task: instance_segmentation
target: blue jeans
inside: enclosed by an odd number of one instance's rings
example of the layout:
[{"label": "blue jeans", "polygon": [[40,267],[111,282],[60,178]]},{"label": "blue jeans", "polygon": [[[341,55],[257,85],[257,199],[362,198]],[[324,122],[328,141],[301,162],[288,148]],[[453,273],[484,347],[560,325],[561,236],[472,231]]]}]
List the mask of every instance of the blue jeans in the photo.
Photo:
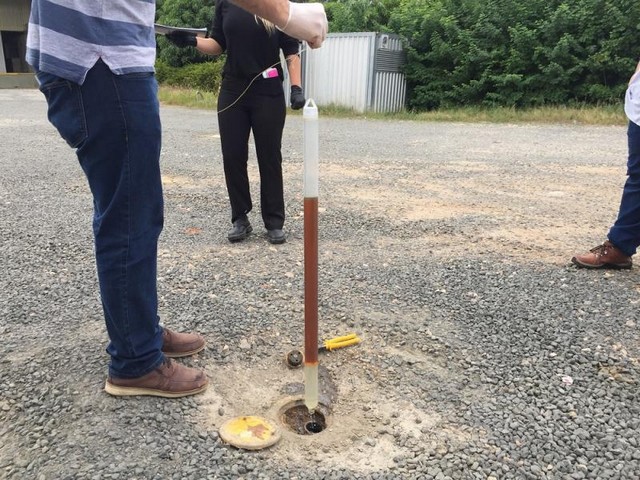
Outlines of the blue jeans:
[{"label": "blue jeans", "polygon": [[638,246],[640,246],[640,126],[629,121],[628,132],[628,152],[627,173],[628,177],[624,186],[618,216],[608,235],[609,240],[626,255],[631,256],[635,254]]},{"label": "blue jeans", "polygon": [[49,120],[71,147],[75,149],[80,164],[87,178],[93,197],[94,210],[93,223],[96,263],[102,303],[110,342],[107,348],[111,358],[109,374],[119,378],[135,378],[148,373],[163,362],[162,333],[157,312],[157,242],[163,226],[163,197],[159,161],[161,141],[161,129],[157,96],[157,83],[152,73],[139,73],[115,76],[101,60],[88,73],[82,86],[45,72],[37,72],[40,89],[47,99]]}]

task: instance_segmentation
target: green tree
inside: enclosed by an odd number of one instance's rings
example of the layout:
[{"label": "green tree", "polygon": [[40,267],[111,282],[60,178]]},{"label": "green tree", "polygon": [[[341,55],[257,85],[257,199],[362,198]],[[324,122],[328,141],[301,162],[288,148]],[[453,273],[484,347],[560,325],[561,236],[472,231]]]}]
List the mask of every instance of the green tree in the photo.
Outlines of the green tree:
[{"label": "green tree", "polygon": [[324,2],[325,7],[332,32],[383,32],[388,31],[388,25],[391,14],[398,6],[401,0],[339,0],[335,1]]},{"label": "green tree", "polygon": [[618,102],[633,69],[634,59],[640,48],[633,43],[640,33],[640,4],[631,0],[490,0],[403,0],[390,17],[389,28],[406,38],[408,64],[406,69],[410,108],[429,109],[445,106],[472,104],[513,106],[517,107],[550,104]]},{"label": "green tree", "polygon": [[[174,26],[191,27],[200,28],[205,27],[209,28],[213,17],[215,0],[162,0],[157,2],[157,8],[156,19],[157,23]],[[176,67],[191,63],[198,63],[211,60],[199,53],[193,48],[178,48],[162,37],[158,38],[158,58],[169,65]]]}]

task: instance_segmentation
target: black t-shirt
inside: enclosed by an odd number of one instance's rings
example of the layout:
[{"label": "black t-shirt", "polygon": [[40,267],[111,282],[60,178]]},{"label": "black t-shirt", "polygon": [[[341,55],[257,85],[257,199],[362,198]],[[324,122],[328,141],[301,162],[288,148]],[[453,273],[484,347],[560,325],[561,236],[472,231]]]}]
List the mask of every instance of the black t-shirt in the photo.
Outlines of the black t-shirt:
[{"label": "black t-shirt", "polygon": [[[210,37],[220,44],[226,54],[226,62],[223,69],[222,87],[234,91],[243,91],[256,76],[258,77],[252,85],[251,89],[259,93],[274,94],[282,92],[282,85],[283,75],[279,53],[281,48],[285,56],[297,54],[299,50],[299,42],[274,27],[269,31],[259,18],[226,0],[217,0],[210,33]],[[278,68],[278,77],[264,79],[260,73],[270,67]]]}]

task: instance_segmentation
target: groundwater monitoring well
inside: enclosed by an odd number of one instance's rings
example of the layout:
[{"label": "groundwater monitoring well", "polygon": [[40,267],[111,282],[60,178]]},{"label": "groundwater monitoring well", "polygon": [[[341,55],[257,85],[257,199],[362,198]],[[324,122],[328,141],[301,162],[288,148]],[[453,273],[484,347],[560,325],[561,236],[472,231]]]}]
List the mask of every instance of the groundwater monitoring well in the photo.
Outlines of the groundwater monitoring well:
[{"label": "groundwater monitoring well", "polygon": [[323,432],[328,426],[328,422],[329,412],[327,407],[319,402],[312,413],[308,409],[303,399],[293,399],[284,404],[279,411],[279,417],[284,427],[288,430],[300,435],[313,435]]},{"label": "groundwater monitoring well", "polygon": [[[286,357],[289,364],[304,364],[304,398],[290,401],[279,410],[279,417],[286,429],[301,435],[312,435],[320,433],[327,427],[327,407],[318,401],[318,217],[318,111],[314,101],[310,98],[305,104],[303,112],[304,129],[303,133],[304,165],[304,297],[305,301],[304,324],[304,333],[305,347],[304,354],[292,359]],[[219,429],[220,439],[236,447],[251,450],[263,449],[273,445],[280,439],[280,432],[277,426],[262,417],[252,416],[245,416],[229,419]]]}]

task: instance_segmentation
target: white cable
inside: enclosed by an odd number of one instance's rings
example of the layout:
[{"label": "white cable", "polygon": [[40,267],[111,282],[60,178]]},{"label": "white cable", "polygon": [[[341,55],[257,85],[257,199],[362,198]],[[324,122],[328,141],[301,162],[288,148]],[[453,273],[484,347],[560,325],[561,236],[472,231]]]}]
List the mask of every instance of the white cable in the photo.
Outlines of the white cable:
[{"label": "white cable", "polygon": [[[251,86],[255,81],[255,80],[261,76],[263,72],[260,72],[251,80],[249,84],[245,89],[232,103],[221,110],[218,110],[217,113],[220,114],[232,107],[243,97]],[[290,55],[288,58],[294,55],[299,56],[308,48],[304,48],[296,54]],[[264,70],[275,67],[281,63],[280,59],[279,61],[268,67]]]}]

